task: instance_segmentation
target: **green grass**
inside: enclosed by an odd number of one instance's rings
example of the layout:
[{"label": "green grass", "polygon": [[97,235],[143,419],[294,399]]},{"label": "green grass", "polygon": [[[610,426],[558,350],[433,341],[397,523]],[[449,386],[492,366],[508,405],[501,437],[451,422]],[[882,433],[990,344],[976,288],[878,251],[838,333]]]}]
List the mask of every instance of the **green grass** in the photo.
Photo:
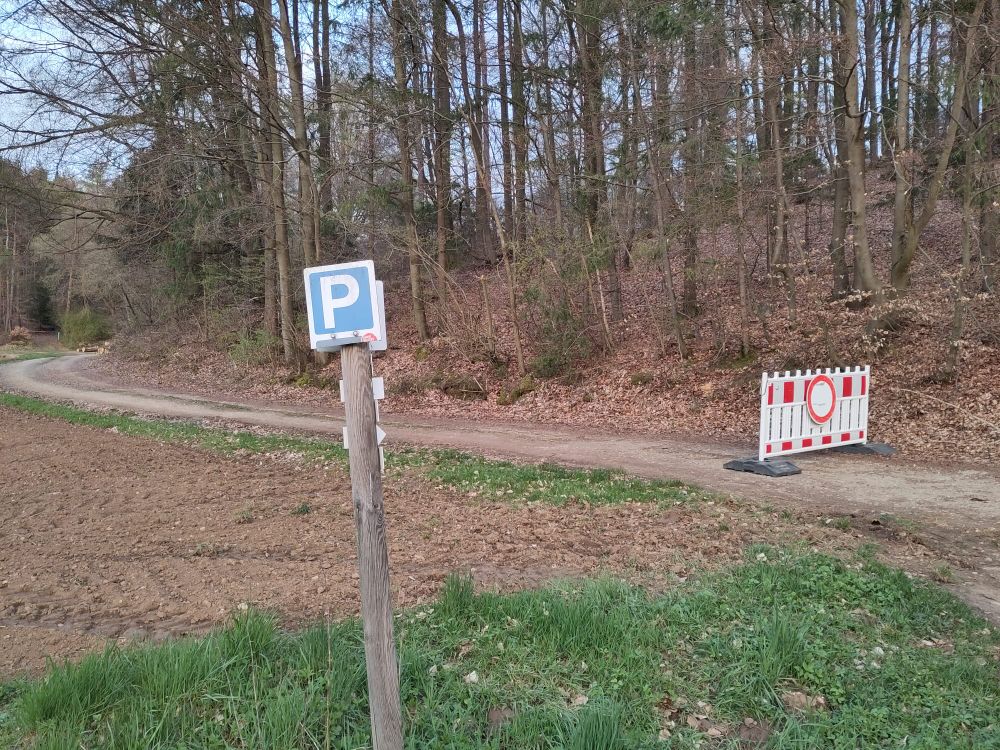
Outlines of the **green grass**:
[{"label": "green grass", "polygon": [[881,513],[879,517],[879,521],[881,525],[891,530],[896,530],[901,529],[909,533],[916,533],[920,531],[920,527],[919,523],[912,519],[901,517],[887,513]]},{"label": "green grass", "polygon": [[[771,728],[764,747],[782,750],[814,748],[1000,748],[1000,685],[996,679],[998,636],[962,604],[938,588],[866,560],[850,564],[820,555],[797,556],[757,547],[744,565],[652,599],[642,590],[610,579],[508,595],[474,593],[467,579],[451,579],[436,604],[401,613],[396,620],[402,667],[402,690],[408,748],[618,750],[641,748],[737,748],[736,728],[749,717]],[[332,748],[343,750],[370,746],[361,630],[355,620],[286,634],[266,615],[250,612],[207,638],[109,650],[74,665],[54,666],[41,681],[0,688],[0,740],[35,748]],[[785,708],[781,696],[792,689],[825,698],[827,708],[799,713]],[[721,736],[712,737],[686,723],[691,714],[704,715]]]},{"label": "green grass", "polygon": [[0,405],[16,409],[25,413],[61,420],[74,424],[102,429],[113,429],[121,434],[169,442],[176,442],[226,454],[242,452],[266,454],[290,454],[306,460],[346,462],[346,451],[339,444],[321,440],[274,434],[262,434],[205,427],[186,422],[140,418],[115,412],[97,412],[20,395],[0,392]]},{"label": "green grass", "polygon": [[9,363],[62,356],[61,352],[33,351],[17,353],[15,350],[0,350],[0,365]]},{"label": "green grass", "polygon": [[[541,501],[559,505],[574,501],[603,505],[631,502],[654,502],[663,503],[684,502],[711,497],[708,493],[677,481],[658,481],[635,478],[620,471],[604,469],[573,469],[550,464],[524,464],[486,459],[469,454],[452,451],[418,452],[418,461],[427,467],[428,475],[439,482],[488,499],[503,499],[524,502]],[[405,453],[398,460],[405,461]]]},{"label": "green grass", "polygon": [[[386,454],[389,471],[403,471],[414,467],[423,471],[434,481],[479,496],[484,500],[541,501],[556,504],[578,501],[596,504],[613,504],[631,501],[669,503],[690,501],[710,497],[707,493],[679,482],[636,479],[618,471],[570,469],[552,465],[537,465],[488,460],[455,451],[419,449],[404,449]],[[246,453],[287,455],[303,460],[346,465],[347,455],[339,441],[274,434],[265,434],[206,427],[188,422],[142,418],[115,412],[98,412],[30,397],[0,392],[0,405],[37,415],[100,429],[113,429],[122,434],[168,442],[176,442],[226,454]]]}]

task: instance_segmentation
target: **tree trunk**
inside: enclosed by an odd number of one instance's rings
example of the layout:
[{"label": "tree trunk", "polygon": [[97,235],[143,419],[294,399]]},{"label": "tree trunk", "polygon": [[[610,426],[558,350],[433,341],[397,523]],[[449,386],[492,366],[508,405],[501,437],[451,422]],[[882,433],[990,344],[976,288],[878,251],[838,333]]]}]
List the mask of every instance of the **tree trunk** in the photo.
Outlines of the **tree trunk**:
[{"label": "tree trunk", "polygon": [[966,161],[962,177],[962,213],[961,268],[953,290],[954,295],[953,316],[949,344],[949,349],[944,368],[943,378],[950,382],[956,379],[961,357],[961,345],[964,334],[967,298],[967,285],[971,272],[971,249],[973,229],[972,211],[974,180],[976,169],[976,148],[967,148],[965,152]]},{"label": "tree trunk", "polygon": [[548,17],[548,0],[540,0],[541,27],[543,40],[541,64],[542,85],[536,87],[539,104],[545,165],[545,172],[550,195],[550,203],[554,225],[561,230],[563,225],[561,205],[561,190],[559,168],[556,153],[555,136],[553,118],[553,102],[552,79],[549,56]]},{"label": "tree trunk", "polygon": [[367,8],[367,73],[370,80],[366,104],[368,108],[367,127],[367,176],[369,187],[367,191],[368,232],[368,258],[375,261],[376,257],[376,207],[378,199],[375,192],[377,131],[376,106],[376,96],[374,83],[376,35],[375,24],[375,0],[369,0]]},{"label": "tree trunk", "polygon": [[479,241],[480,254],[489,262],[494,262],[496,258],[491,224],[490,207],[492,200],[492,179],[491,172],[492,156],[490,150],[490,118],[488,102],[488,90],[489,86],[487,61],[484,0],[473,0],[473,54],[475,87],[473,99],[466,103],[473,106],[476,116],[470,127],[477,130],[477,138],[479,150],[475,157],[477,172],[475,218],[475,226]]},{"label": "tree trunk", "polygon": [[[832,224],[829,248],[833,270],[833,297],[837,299],[845,296],[850,292],[851,282],[846,260],[847,232],[850,222],[850,190],[846,164],[848,159],[845,123],[845,100],[843,82],[846,76],[842,46],[834,40],[831,45],[832,88],[833,108],[832,116],[835,134],[835,162],[832,169],[834,185],[834,200],[832,208]],[[831,32],[835,37],[839,32],[839,15],[835,3],[830,3]]]},{"label": "tree trunk", "polygon": [[703,187],[700,183],[702,162],[701,123],[701,111],[703,104],[699,99],[697,60],[697,43],[695,25],[691,24],[684,34],[684,65],[683,74],[685,118],[685,133],[682,148],[684,162],[683,269],[682,312],[689,317],[694,317],[698,311],[698,231],[696,211],[696,195]]},{"label": "tree trunk", "polygon": [[522,0],[509,0],[511,12],[511,43],[510,48],[512,112],[513,116],[514,186],[513,239],[516,245],[523,243],[526,233],[527,198],[526,193],[528,153],[527,108],[525,92],[524,46],[522,24]]},{"label": "tree trunk", "polygon": [[846,69],[846,78],[844,82],[845,104],[843,116],[848,158],[846,165],[849,186],[851,210],[855,249],[855,287],[865,293],[880,294],[881,285],[876,275],[870,250],[866,222],[866,193],[864,167],[865,157],[864,132],[859,104],[858,70],[859,58],[857,9],[854,0],[837,0],[841,11],[841,37],[843,65]]},{"label": "tree trunk", "polygon": [[781,89],[778,68],[779,62],[783,54],[780,48],[780,36],[776,28],[772,8],[767,4],[763,9],[763,31],[761,40],[763,77],[762,82],[762,94],[764,105],[764,142],[769,153],[769,174],[771,197],[769,212],[768,236],[769,240],[768,265],[770,271],[780,273],[787,278],[789,273],[786,234],[787,226],[781,128],[781,120],[779,112],[779,101]]},{"label": "tree trunk", "polygon": [[513,235],[513,213],[512,158],[508,78],[507,41],[507,24],[505,0],[496,0],[498,79],[499,90],[498,95],[502,169],[503,213],[504,230],[509,238]]},{"label": "tree trunk", "polygon": [[[981,193],[980,227],[979,232],[981,284],[984,290],[992,291],[1000,273],[1000,176],[1000,54],[994,54],[991,63],[984,76],[984,100],[983,123],[984,140],[983,155],[978,187]],[[989,33],[992,39],[1000,38],[1000,0],[991,0]]]},{"label": "tree trunk", "polygon": [[603,122],[603,78],[602,41],[600,9],[592,0],[576,0],[573,14],[567,16],[570,35],[575,24],[580,66],[581,101],[581,122],[583,134],[584,164],[584,222],[595,234],[595,243],[609,274],[609,292],[612,320],[617,321],[623,318],[620,281],[616,258],[617,254],[605,231],[606,219],[602,214],[607,200]]},{"label": "tree trunk", "polygon": [[435,185],[438,292],[443,316],[447,300],[448,243],[451,233],[451,113],[451,95],[448,65],[448,37],[445,5],[443,0],[432,0],[432,32],[434,104],[434,149]]},{"label": "tree trunk", "polygon": [[913,216],[912,181],[912,168],[913,156],[910,150],[910,69],[912,20],[910,0],[900,0],[899,30],[900,36],[897,81],[897,102],[895,116],[894,152],[893,157],[895,181],[894,218],[891,251],[892,266],[896,267],[902,260],[904,246],[912,232]]},{"label": "tree trunk", "polygon": [[898,42],[899,38],[897,17],[902,0],[879,0],[880,38],[879,48],[881,63],[879,71],[880,91],[879,97],[881,126],[884,132],[883,155],[885,151],[887,142],[892,140],[892,135],[895,131],[895,124],[893,116],[893,103],[895,78],[894,67],[898,52]]},{"label": "tree trunk", "polygon": [[877,161],[879,154],[879,124],[876,85],[875,67],[876,45],[876,15],[875,0],[864,0],[865,15],[864,20],[865,76],[864,87],[864,98],[868,116],[868,158],[873,163]]},{"label": "tree trunk", "polygon": [[329,3],[325,0],[313,0],[314,21],[313,40],[314,72],[316,83],[316,94],[318,142],[318,152],[320,175],[318,206],[320,213],[330,211],[333,207],[332,185],[330,172],[331,142],[332,90],[330,48],[331,37],[329,11]]},{"label": "tree trunk", "polygon": [[[811,153],[818,153],[820,138],[819,105],[821,44],[817,40],[812,43],[808,58],[805,103],[806,111],[804,115],[806,125],[805,130],[805,145]],[[811,32],[818,37],[820,31],[820,16],[822,8],[822,0],[815,0],[811,25]]]},{"label": "tree trunk", "polygon": [[[973,58],[976,50],[975,43],[979,23],[986,0],[978,0],[969,19],[964,46],[964,57],[962,65],[958,71],[948,125],[935,170],[928,183],[925,200],[920,214],[908,229],[901,243],[899,259],[894,259],[891,274],[891,281],[896,290],[903,291],[909,288],[911,277],[910,269],[921,234],[934,215],[955,142],[965,100],[966,83],[969,77]],[[954,27],[958,27],[957,18]]]},{"label": "tree trunk", "polygon": [[927,72],[926,93],[924,97],[923,118],[922,129],[928,140],[934,140],[938,132],[940,119],[939,114],[940,81],[939,72],[939,21],[937,12],[928,12],[930,27],[927,54]]},{"label": "tree trunk", "polygon": [[282,39],[291,96],[291,110],[294,133],[292,144],[298,159],[299,204],[301,243],[302,254],[306,265],[315,265],[319,256],[319,251],[315,229],[315,215],[318,196],[312,169],[306,122],[301,56],[297,47],[298,31],[291,23],[286,0],[279,0],[279,28]]},{"label": "tree trunk", "polygon": [[399,150],[399,166],[402,185],[401,201],[404,218],[406,236],[412,309],[414,324],[420,340],[430,339],[426,316],[421,271],[421,263],[419,239],[414,208],[412,153],[412,135],[410,119],[410,95],[406,70],[407,61],[404,38],[406,23],[401,0],[391,0],[390,19],[395,79],[398,95],[402,100],[399,106],[396,131]]},{"label": "tree trunk", "polygon": [[771,199],[768,232],[769,243],[768,262],[769,272],[780,274],[785,284],[790,319],[794,323],[796,316],[796,302],[795,273],[791,266],[788,245],[788,206],[785,183],[783,145],[787,139],[782,132],[783,118],[779,109],[779,99],[782,89],[780,81],[780,67],[786,55],[781,35],[775,22],[775,10],[771,7],[770,0],[766,0],[763,9],[763,28],[759,42],[762,52],[764,116],[766,142],[770,157]]},{"label": "tree trunk", "polygon": [[260,20],[258,32],[259,65],[265,73],[258,78],[262,128],[269,156],[270,172],[268,183],[272,209],[274,216],[274,249],[277,278],[279,321],[285,364],[290,365],[296,364],[298,353],[295,334],[290,277],[290,264],[287,215],[284,190],[284,157],[280,135],[280,124],[278,111],[279,89],[275,53],[272,34],[273,21],[269,5],[261,4],[257,8]]},{"label": "tree trunk", "polygon": [[[649,177],[652,184],[658,240],[664,271],[665,292],[667,299],[667,309],[678,350],[679,359],[684,360],[687,354],[674,286],[672,268],[670,258],[670,245],[667,225],[669,212],[676,209],[664,184],[661,172],[662,155],[659,139],[659,128],[654,129],[653,123],[644,108],[639,108],[649,161]],[[652,96],[652,106],[659,110],[657,99],[664,96],[658,85]],[[661,63],[657,60],[654,64],[653,80],[656,81],[661,72]],[[633,62],[633,87],[639,86],[637,67]]]}]

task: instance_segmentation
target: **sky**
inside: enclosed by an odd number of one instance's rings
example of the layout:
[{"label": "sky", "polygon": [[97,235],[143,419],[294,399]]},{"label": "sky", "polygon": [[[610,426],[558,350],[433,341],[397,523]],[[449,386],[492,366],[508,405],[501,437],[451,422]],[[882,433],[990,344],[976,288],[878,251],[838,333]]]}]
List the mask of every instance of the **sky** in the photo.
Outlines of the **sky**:
[{"label": "sky", "polygon": [[[49,139],[34,134],[43,132],[64,133],[90,128],[96,123],[80,116],[89,108],[101,109],[100,97],[92,94],[82,98],[80,94],[91,75],[90,69],[69,59],[65,42],[68,36],[60,25],[49,19],[32,18],[26,11],[28,1],[0,0],[0,157],[18,162],[23,168],[43,167],[51,179],[57,176],[85,177],[95,163],[106,163],[111,171],[122,168],[127,162],[128,149],[98,134],[75,134],[70,138]],[[67,102],[74,102],[75,106],[48,103],[35,96],[17,92],[27,86],[26,81],[37,82]]]}]

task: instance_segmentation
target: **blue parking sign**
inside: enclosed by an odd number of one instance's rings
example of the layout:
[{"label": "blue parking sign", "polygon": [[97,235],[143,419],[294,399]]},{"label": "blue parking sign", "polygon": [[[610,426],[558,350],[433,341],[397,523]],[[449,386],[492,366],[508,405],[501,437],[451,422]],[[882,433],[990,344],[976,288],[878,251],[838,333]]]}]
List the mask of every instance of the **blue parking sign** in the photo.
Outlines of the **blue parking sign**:
[{"label": "blue parking sign", "polygon": [[368,260],[303,269],[304,274],[311,346],[315,349],[331,350],[350,343],[375,342],[384,338],[383,324],[379,309],[377,289],[373,261]]}]

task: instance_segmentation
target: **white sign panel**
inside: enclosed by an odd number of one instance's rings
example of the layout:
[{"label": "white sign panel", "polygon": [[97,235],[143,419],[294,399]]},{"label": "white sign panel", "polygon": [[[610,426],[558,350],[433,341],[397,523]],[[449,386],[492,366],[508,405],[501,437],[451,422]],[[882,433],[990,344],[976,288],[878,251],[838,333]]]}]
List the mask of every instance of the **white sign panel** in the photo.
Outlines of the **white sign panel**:
[{"label": "white sign panel", "polygon": [[386,332],[387,330],[385,319],[384,285],[382,281],[376,280],[378,308],[379,319],[382,335],[379,339],[370,343],[369,346],[371,351],[386,351],[388,345]]}]

